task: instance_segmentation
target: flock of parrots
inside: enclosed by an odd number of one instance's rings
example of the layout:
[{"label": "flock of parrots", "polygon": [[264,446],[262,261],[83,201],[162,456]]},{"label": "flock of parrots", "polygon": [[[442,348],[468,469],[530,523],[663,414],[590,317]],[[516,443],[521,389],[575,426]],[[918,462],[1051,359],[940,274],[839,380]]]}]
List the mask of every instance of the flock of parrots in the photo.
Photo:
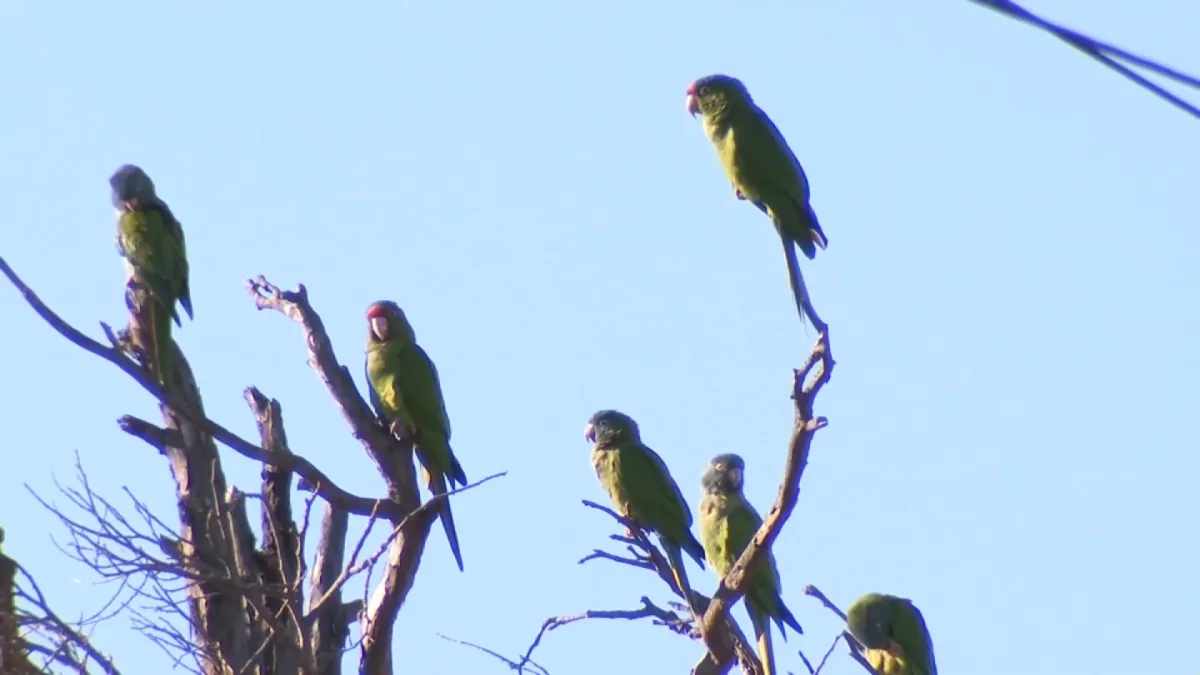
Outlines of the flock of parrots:
[{"label": "flock of parrots", "polygon": [[[641,441],[638,425],[630,416],[614,410],[602,410],[591,416],[584,435],[593,445],[592,466],[620,515],[659,538],[680,589],[690,595],[681,553],[685,551],[703,568],[706,561],[722,576],[731,568],[762,523],[760,515],[743,495],[745,462],[735,454],[720,454],[711,460],[702,476],[703,497],[700,506],[700,541],[691,533],[692,513],[663,460]],[[779,130],[754,102],[740,79],[714,74],[697,80],[687,88],[687,110],[699,116],[737,198],[751,203],[770,217],[785,246],[790,272],[796,268],[795,245],[811,260],[828,241],[809,202],[809,186],[803,169]],[[372,404],[380,420],[393,433],[412,442],[429,490],[437,494],[468,483],[464,471],[450,446],[451,429],[435,365],[417,341],[414,330],[397,303],[380,300],[367,308],[366,370]],[[133,278],[150,297],[148,366],[165,388],[172,369],[171,321],[181,326],[175,302],[192,318],[184,237],[180,224],[141,168],[125,164],[111,176],[112,200],[118,211],[117,246]],[[873,592],[858,599],[848,611],[847,629],[866,649],[866,658],[881,675],[937,675],[932,643],[920,611],[908,599]],[[800,633],[802,629],[780,596],[780,578],[771,552],[756,571],[744,596],[767,675],[776,673],[769,624],[773,620],[786,640],[785,625]],[[448,498],[441,500],[440,517],[459,570],[464,566]]]}]

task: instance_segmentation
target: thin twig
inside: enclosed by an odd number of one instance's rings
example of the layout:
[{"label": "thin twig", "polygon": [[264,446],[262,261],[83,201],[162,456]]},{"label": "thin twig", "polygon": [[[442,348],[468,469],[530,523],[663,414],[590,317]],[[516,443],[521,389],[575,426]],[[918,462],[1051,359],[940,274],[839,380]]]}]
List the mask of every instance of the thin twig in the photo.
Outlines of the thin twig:
[{"label": "thin twig", "polygon": [[678,633],[685,635],[690,633],[690,619],[682,618],[673,612],[658,607],[647,596],[641,598],[642,608],[634,610],[588,610],[577,614],[550,618],[545,620],[535,638],[515,668],[519,671],[524,665],[531,662],[532,653],[540,644],[545,634],[563,626],[583,620],[600,619],[638,620],[648,618],[656,618],[659,624],[665,626]]},{"label": "thin twig", "polygon": [[1010,0],[970,0],[975,3],[1046,31],[1138,85],[1195,117],[1200,118],[1200,109],[1115,60],[1120,59],[1191,87],[1200,88],[1200,79],[1150,59],[1142,57],[1040,17]]},{"label": "thin twig", "polygon": [[453,643],[475,649],[491,656],[501,661],[511,669],[522,674],[527,666],[535,668],[537,673],[544,675],[549,675],[549,672],[539,664],[530,660],[523,663],[519,663],[508,658],[495,651],[474,643],[449,637],[440,633],[436,633],[440,638]]},{"label": "thin twig", "polygon": [[[18,564],[17,570],[34,594],[23,593],[23,597],[32,602],[42,615],[41,620],[44,625],[48,623],[56,637],[64,641],[54,651],[61,654],[65,645],[70,645],[83,651],[89,659],[93,660],[109,675],[120,675],[120,672],[109,658],[102,654],[92,645],[91,641],[70,625],[51,609],[38,583],[30,573]],[[76,662],[71,664],[86,670],[80,663]]]},{"label": "thin twig", "polygon": [[[869,663],[865,656],[865,647],[855,638],[848,631],[844,630],[839,637],[845,641],[851,657],[871,675],[879,675],[878,671]],[[813,585],[809,585],[804,588],[805,594],[818,600],[828,609],[839,617],[844,624],[847,620],[846,614],[839,608],[822,592]]]},{"label": "thin twig", "polygon": [[817,667],[813,672],[813,675],[819,675],[819,674],[823,668],[836,647],[837,643],[843,636],[839,633],[834,639],[825,653]]}]

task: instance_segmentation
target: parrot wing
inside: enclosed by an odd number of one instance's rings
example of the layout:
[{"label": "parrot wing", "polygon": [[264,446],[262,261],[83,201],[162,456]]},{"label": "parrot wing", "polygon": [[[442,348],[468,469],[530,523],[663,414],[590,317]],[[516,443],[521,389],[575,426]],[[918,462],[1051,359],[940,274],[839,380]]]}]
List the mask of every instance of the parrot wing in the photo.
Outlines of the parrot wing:
[{"label": "parrot wing", "polygon": [[452,484],[466,485],[467,481],[461,466],[452,451],[449,442],[451,428],[436,367],[425,351],[418,344],[412,343],[404,347],[398,355],[398,365],[396,381],[404,406],[415,428],[417,443],[428,455],[435,468],[445,474]]},{"label": "parrot wing", "polygon": [[[389,424],[381,399],[376,390],[376,382],[371,376],[369,361],[369,356],[364,365],[364,369],[368,386],[369,396],[369,400],[377,418],[385,427]],[[393,392],[393,396],[398,399],[398,392]]]},{"label": "parrot wing", "polygon": [[910,600],[900,598],[892,601],[898,603],[893,613],[892,624],[893,639],[903,648],[905,661],[913,675],[937,675],[937,671],[932,640],[921,612]]},{"label": "parrot wing", "polygon": [[807,202],[810,195],[809,183],[805,171],[784,137],[768,115],[759,108],[755,115],[762,123],[763,130],[769,139],[771,145],[776,151],[769,154],[777,156],[771,158],[781,166],[775,168],[788,178],[787,184],[799,186],[801,192],[791,195],[796,199]]},{"label": "parrot wing", "polygon": [[171,313],[176,323],[181,324],[175,311],[176,287],[175,279],[183,256],[177,240],[169,234],[169,226],[162,213],[156,210],[128,211],[121,214],[119,224],[119,247],[138,275],[139,280],[143,282],[151,296]]},{"label": "parrot wing", "polygon": [[[709,497],[701,507],[701,529],[706,553],[710,562],[720,577],[726,574],[741,556],[762,524],[762,519],[752,504],[739,495],[734,494],[720,497]],[[748,608],[775,620],[786,639],[785,624],[802,634],[802,629],[780,596],[781,583],[773,552],[768,550],[764,561],[760,563],[747,590]]]},{"label": "parrot wing", "polygon": [[692,515],[682,492],[672,477],[666,464],[659,455],[642,443],[627,454],[628,459],[622,459],[622,479],[632,481],[627,490],[637,499],[644,524],[653,528],[662,536],[688,552],[702,568],[705,555],[703,547],[691,533]]},{"label": "parrot wing", "polygon": [[[181,224],[173,215],[165,203],[160,203],[159,207],[166,223],[171,245],[177,252],[177,263],[176,276],[178,301],[190,319],[194,319],[190,296],[189,275],[189,267],[186,252],[186,245]],[[178,315],[175,322],[179,323]]]},{"label": "parrot wing", "polygon": [[742,192],[757,197],[751,200],[757,208],[777,219],[785,232],[804,248],[806,256],[813,258],[813,244],[824,248],[829,244],[809,203],[810,195],[808,179],[798,159],[772,120],[758,106],[752,106],[748,115],[740,116],[730,129],[734,151],[731,160],[737,164],[737,171],[745,185]]},{"label": "parrot wing", "polygon": [[648,491],[652,490],[655,501],[664,515],[690,528],[693,521],[682,492],[672,477],[664,460],[654,450],[642,444],[635,456],[644,459],[646,465],[640,468],[639,474],[645,477]]}]

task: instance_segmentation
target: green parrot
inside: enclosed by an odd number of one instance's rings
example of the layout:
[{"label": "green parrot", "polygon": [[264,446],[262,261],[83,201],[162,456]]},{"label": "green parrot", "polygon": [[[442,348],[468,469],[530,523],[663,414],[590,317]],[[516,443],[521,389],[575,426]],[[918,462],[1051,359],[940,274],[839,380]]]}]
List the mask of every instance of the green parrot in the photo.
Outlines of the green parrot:
[{"label": "green parrot", "polygon": [[611,498],[617,512],[646,531],[656,533],[672,567],[677,585],[691,607],[691,592],[681,554],[683,549],[704,569],[704,548],[692,533],[692,514],[678,486],[671,476],[665,462],[653,450],[642,443],[638,424],[626,414],[613,410],[600,410],[590,418],[585,429],[585,438],[594,444],[590,460],[602,486]]},{"label": "green parrot", "polygon": [[687,88],[687,110],[694,116],[701,115],[705,133],[716,149],[720,162],[737,198],[747,200],[771,218],[783,243],[793,292],[798,300],[807,296],[800,281],[799,265],[793,246],[798,246],[810,260],[815,258],[817,246],[824,250],[829,243],[810,204],[810,190],[805,172],[783,136],[763,110],[755,104],[744,84],[735,77],[717,74],[697,79]]},{"label": "green parrot", "polygon": [[870,664],[882,675],[937,675],[933,644],[922,614],[909,599],[878,593],[869,593],[857,599],[847,612],[847,629],[866,649],[865,656]]},{"label": "green parrot", "polygon": [[[703,497],[700,506],[700,529],[708,561],[719,577],[723,577],[740,557],[762,524],[760,516],[743,494],[744,460],[736,454],[720,454],[712,459],[702,476]],[[760,657],[767,675],[776,674],[770,630],[770,621],[774,620],[786,642],[786,625],[802,635],[802,628],[782,600],[780,579],[772,552],[766,551],[766,559],[757,567],[745,593],[746,607],[755,632]]]},{"label": "green parrot", "polygon": [[150,316],[151,358],[156,376],[161,384],[166,385],[172,366],[171,322],[182,325],[175,308],[176,300],[192,320],[193,313],[188,282],[189,271],[182,227],[165,202],[156,195],[154,184],[142,168],[127,163],[117,169],[109,179],[113,204],[118,210],[117,248],[125,260],[131,275],[147,292],[151,300]]},{"label": "green parrot", "polygon": [[[466,486],[467,478],[450,445],[451,429],[436,367],[416,340],[415,333],[401,308],[392,301],[379,301],[368,306],[367,317],[369,326],[366,350],[366,372],[370,388],[370,400],[378,416],[393,433],[412,441],[428,488],[434,495],[447,493],[449,485]],[[449,498],[440,501],[440,517],[459,570],[464,569]]]}]

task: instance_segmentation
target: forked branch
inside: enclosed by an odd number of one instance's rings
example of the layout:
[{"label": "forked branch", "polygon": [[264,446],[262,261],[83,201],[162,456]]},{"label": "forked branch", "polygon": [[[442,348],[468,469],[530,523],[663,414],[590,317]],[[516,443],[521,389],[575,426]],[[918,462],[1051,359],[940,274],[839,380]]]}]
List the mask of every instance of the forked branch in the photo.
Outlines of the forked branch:
[{"label": "forked branch", "polygon": [[721,673],[727,672],[732,665],[732,647],[721,638],[723,633],[715,629],[727,616],[729,608],[744,594],[749,576],[759,564],[791,515],[798,501],[800,481],[807,464],[811,443],[816,431],[827,426],[827,420],[814,414],[814,400],[828,380],[830,372],[827,345],[827,333],[822,333],[804,365],[794,372],[793,393],[795,416],[784,475],[776,500],[767,514],[762,525],[736,563],[721,580],[718,589],[704,614],[701,629],[706,644]]},{"label": "forked branch", "polygon": [[18,290],[32,309],[58,333],[77,346],[117,366],[159,401],[219,441],[245,457],[265,464],[274,463],[281,469],[293,471],[304,479],[325,500],[355,514],[368,516],[373,512],[398,521],[413,509],[405,510],[397,505],[351,494],[338,486],[310,461],[298,455],[276,457],[263,448],[240,437],[221,425],[199,414],[174,391],[166,391],[141,366],[122,351],[115,333],[105,324],[101,324],[111,344],[106,346],[82,333],[54,312],[21,280],[4,259],[0,257],[0,270]]}]

